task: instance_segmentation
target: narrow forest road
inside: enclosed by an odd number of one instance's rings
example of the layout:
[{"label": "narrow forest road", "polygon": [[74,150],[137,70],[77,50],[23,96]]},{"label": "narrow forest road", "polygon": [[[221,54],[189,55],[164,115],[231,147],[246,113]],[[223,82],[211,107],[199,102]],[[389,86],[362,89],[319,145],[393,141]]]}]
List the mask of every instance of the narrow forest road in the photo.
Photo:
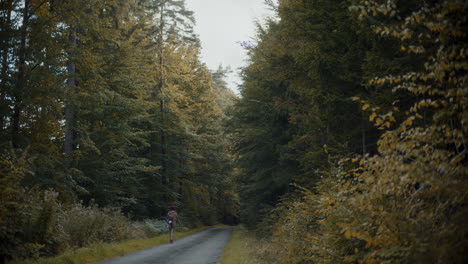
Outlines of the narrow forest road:
[{"label": "narrow forest road", "polygon": [[97,264],[182,264],[215,264],[218,260],[228,242],[232,232],[232,228],[227,227],[225,228],[211,228],[192,235],[177,240],[172,244],[165,244],[156,246],[121,257],[98,262]]}]

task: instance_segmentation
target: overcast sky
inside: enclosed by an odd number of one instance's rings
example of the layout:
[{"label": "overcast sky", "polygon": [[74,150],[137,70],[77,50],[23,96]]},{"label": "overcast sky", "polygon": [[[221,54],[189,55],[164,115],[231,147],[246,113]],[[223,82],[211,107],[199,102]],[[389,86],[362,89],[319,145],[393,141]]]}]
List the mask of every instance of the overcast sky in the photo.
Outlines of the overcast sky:
[{"label": "overcast sky", "polygon": [[237,93],[237,86],[241,81],[238,75],[239,71],[238,68],[244,66],[246,58],[245,50],[236,42],[250,40],[255,34],[255,21],[260,20],[267,15],[271,14],[263,0],[186,0],[186,5],[188,9],[195,12],[196,25],[195,29],[201,40],[202,44],[202,60],[212,70],[217,69],[220,64],[224,66],[230,66],[234,72],[227,80],[230,88]]}]

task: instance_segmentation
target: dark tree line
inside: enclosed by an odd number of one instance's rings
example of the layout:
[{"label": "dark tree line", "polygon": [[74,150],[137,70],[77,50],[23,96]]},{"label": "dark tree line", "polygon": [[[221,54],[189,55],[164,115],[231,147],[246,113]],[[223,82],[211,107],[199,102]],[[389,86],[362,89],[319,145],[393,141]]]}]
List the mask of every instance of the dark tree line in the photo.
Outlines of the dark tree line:
[{"label": "dark tree line", "polygon": [[20,244],[25,229],[18,220],[28,208],[27,201],[32,194],[50,190],[58,191],[58,199],[65,206],[80,203],[119,208],[134,219],[158,218],[166,212],[169,205],[176,205],[192,225],[235,221],[238,207],[231,176],[231,158],[222,125],[225,110],[236,96],[225,86],[223,67],[212,73],[199,59],[200,43],[193,30],[194,20],[192,11],[186,10],[184,0],[118,0],[104,1],[2,0],[0,6],[0,77],[0,116],[1,224],[2,256],[9,255],[7,251]]},{"label": "dark tree line", "polygon": [[463,223],[467,216],[466,139],[467,128],[466,101],[467,1],[380,1],[280,0],[277,5],[274,1],[267,1],[276,13],[265,25],[259,25],[255,42],[243,43],[249,53],[249,64],[244,70],[241,97],[232,110],[230,124],[236,144],[241,203],[241,220],[273,241],[264,257],[271,263],[460,263],[466,262],[467,230]]}]

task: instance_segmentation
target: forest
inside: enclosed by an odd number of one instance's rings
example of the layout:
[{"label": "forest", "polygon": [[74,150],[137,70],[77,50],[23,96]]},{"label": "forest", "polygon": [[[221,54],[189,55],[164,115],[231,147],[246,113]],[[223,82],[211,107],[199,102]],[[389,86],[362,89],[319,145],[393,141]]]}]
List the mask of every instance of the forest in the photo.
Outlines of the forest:
[{"label": "forest", "polygon": [[258,22],[256,35],[241,44],[248,53],[247,65],[243,68],[239,96],[229,89],[225,79],[228,68],[209,69],[200,57],[201,43],[194,29],[194,13],[187,9],[183,0],[1,0],[0,15],[0,263],[8,260],[58,255],[68,249],[155,235],[158,221],[172,204],[177,207],[187,228],[218,223],[243,225],[260,239],[257,256],[266,263],[468,263],[468,178],[467,174],[468,94],[468,2],[464,0],[265,0],[274,14],[265,21]]}]

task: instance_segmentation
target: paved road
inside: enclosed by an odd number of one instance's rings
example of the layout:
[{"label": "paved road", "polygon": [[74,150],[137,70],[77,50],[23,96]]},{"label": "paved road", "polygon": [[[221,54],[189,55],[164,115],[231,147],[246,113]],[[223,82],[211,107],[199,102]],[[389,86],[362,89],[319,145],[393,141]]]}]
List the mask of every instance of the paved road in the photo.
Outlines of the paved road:
[{"label": "paved road", "polygon": [[122,257],[99,262],[96,264],[182,264],[216,264],[222,252],[229,240],[233,228],[211,228],[192,235],[177,240],[172,244],[165,244],[153,247]]}]

